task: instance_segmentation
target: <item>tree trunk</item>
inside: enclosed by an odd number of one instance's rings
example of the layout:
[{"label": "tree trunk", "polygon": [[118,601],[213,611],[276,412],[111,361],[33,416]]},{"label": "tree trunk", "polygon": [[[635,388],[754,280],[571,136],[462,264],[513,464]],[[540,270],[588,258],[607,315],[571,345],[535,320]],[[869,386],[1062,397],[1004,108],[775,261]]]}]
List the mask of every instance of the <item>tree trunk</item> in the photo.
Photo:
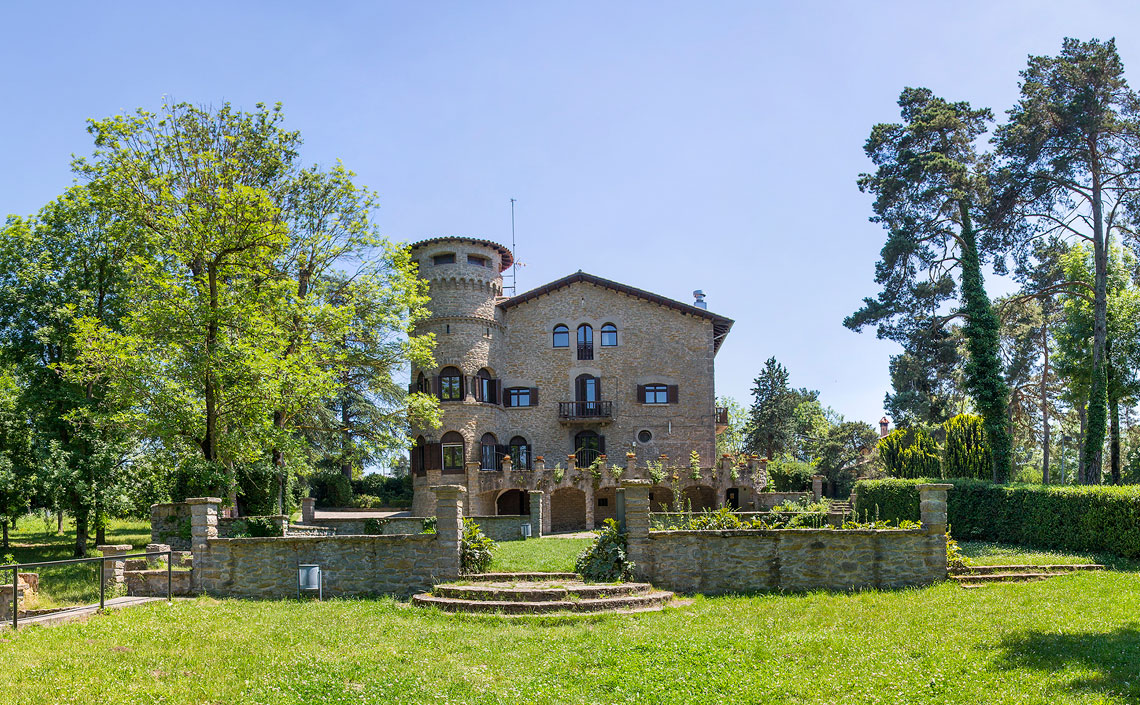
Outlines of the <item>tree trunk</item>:
[{"label": "tree trunk", "polygon": [[1042,319],[1041,339],[1044,357],[1041,380],[1041,405],[1043,429],[1043,449],[1042,482],[1046,485],[1050,484],[1050,448],[1051,436],[1048,410],[1048,376],[1049,372],[1048,327],[1048,312],[1043,306]]},{"label": "tree trunk", "polygon": [[1110,402],[1110,461],[1111,483],[1115,485],[1121,485],[1121,449],[1120,426],[1120,401],[1114,397]]},{"label": "tree trunk", "polygon": [[96,536],[95,541],[97,545],[106,545],[105,522],[105,516],[103,511],[101,508],[97,508],[95,512]]},{"label": "tree trunk", "polygon": [[1084,477],[1086,484],[1099,484],[1102,472],[1103,449],[1106,431],[1107,350],[1107,271],[1108,249],[1104,231],[1102,204],[1102,187],[1096,166],[1098,156],[1093,152],[1092,194],[1094,262],[1095,266],[1094,293],[1094,328],[1092,358],[1092,373],[1087,415],[1087,431],[1084,443],[1085,472]]},{"label": "tree trunk", "polygon": [[80,509],[75,512],[76,538],[74,551],[75,557],[85,557],[87,553],[88,529],[88,511]]},{"label": "tree trunk", "polygon": [[64,513],[61,509],[56,512],[57,526],[57,535],[63,534],[63,525]]},{"label": "tree trunk", "polygon": [[[275,447],[272,451],[272,458],[277,477],[277,498],[278,514],[284,515],[286,512],[286,496],[285,467],[284,455],[280,448]],[[274,411],[273,418],[274,427],[278,429],[284,428],[284,415],[280,410]]]},{"label": "tree trunk", "polygon": [[[1087,409],[1084,403],[1078,405],[1078,412],[1080,424],[1080,440],[1081,448],[1083,448],[1086,436],[1087,424]],[[1086,474],[1085,456],[1083,452],[1078,452],[1078,463],[1077,484],[1086,484],[1085,474]]]},{"label": "tree trunk", "polygon": [[9,548],[9,523],[7,519],[5,519],[1,522],[2,524],[2,547],[6,552]]},{"label": "tree trunk", "polygon": [[[352,466],[349,460],[349,454],[351,446],[351,421],[350,404],[347,393],[342,393],[341,406],[342,434],[342,456],[341,471],[350,482],[352,478]],[[347,390],[348,379],[343,382]]]}]

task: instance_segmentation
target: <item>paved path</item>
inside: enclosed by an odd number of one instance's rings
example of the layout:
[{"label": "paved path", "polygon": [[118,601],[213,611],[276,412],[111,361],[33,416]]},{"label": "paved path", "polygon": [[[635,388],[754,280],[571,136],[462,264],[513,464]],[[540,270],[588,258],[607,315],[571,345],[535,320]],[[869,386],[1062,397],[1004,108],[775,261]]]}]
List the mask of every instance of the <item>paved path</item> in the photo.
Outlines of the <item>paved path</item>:
[{"label": "paved path", "polygon": [[[22,628],[32,625],[41,625],[46,626],[70,621],[83,620],[99,611],[98,604],[73,607],[54,612],[31,617],[21,617],[18,621],[18,627]],[[105,601],[105,607],[109,609],[115,609],[131,607],[158,601],[165,601],[165,597],[144,597],[129,596],[109,599]],[[4,627],[11,628],[11,620],[3,623]]]}]

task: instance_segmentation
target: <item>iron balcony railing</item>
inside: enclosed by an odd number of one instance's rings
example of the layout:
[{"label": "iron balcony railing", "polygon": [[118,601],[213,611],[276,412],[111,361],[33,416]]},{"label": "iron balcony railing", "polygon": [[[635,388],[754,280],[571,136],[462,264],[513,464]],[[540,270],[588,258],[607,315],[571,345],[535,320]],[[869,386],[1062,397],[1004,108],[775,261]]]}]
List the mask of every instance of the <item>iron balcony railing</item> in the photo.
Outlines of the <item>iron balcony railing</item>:
[{"label": "iron balcony railing", "polygon": [[613,401],[572,401],[559,403],[559,419],[573,420],[582,419],[611,419],[613,414]]},{"label": "iron balcony railing", "polygon": [[578,351],[577,360],[594,360],[594,347],[592,343],[578,343]]}]

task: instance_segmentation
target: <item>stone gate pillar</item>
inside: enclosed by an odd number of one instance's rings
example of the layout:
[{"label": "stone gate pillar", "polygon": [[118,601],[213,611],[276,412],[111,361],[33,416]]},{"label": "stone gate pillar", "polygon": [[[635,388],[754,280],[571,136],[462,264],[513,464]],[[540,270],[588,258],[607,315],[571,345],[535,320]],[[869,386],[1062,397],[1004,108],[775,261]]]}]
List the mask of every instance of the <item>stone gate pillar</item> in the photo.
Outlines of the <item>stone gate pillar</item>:
[{"label": "stone gate pillar", "polygon": [[119,557],[130,552],[132,548],[132,544],[117,544],[115,545],[101,545],[95,546],[107,560],[102,561],[102,578],[105,589],[109,595],[114,595],[116,589],[120,586],[125,586],[125,559]]},{"label": "stone gate pillar", "polygon": [[649,493],[651,486],[651,480],[626,480],[622,482],[625,498],[625,505],[627,556],[635,565],[635,574],[638,579],[651,579],[650,571],[651,557],[649,547],[649,504]]},{"label": "stone gate pillar", "polygon": [[530,519],[531,533],[531,538],[540,538],[543,534],[543,502],[544,492],[536,490],[532,490],[528,492],[529,498]]},{"label": "stone gate pillar", "polygon": [[818,502],[822,499],[824,481],[826,480],[825,476],[816,474],[811,476],[812,482],[812,490],[814,501]]},{"label": "stone gate pillar", "polygon": [[301,512],[302,516],[301,520],[303,524],[310,525],[315,523],[315,498],[309,497],[301,499]]},{"label": "stone gate pillar", "polygon": [[923,529],[930,535],[945,535],[947,526],[947,502],[948,490],[954,486],[950,484],[921,484],[917,486],[920,494],[920,516]]},{"label": "stone gate pillar", "polygon": [[462,485],[437,485],[430,488],[435,496],[437,521],[436,528],[437,535],[436,540],[440,542],[447,557],[447,564],[441,567],[440,575],[434,576],[439,580],[452,580],[458,577],[460,572],[460,544],[463,527],[463,501],[466,490]]}]

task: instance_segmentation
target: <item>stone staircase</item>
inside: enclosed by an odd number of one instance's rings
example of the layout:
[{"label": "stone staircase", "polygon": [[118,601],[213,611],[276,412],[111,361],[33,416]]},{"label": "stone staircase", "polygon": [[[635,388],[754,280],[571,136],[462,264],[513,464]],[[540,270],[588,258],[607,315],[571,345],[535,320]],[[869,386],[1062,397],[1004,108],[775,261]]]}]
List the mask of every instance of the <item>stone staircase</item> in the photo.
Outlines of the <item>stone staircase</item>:
[{"label": "stone staircase", "polygon": [[956,581],[964,588],[971,589],[979,588],[990,584],[1010,582],[1033,582],[1060,575],[1072,574],[1076,572],[1104,570],[1104,566],[1097,564],[1070,564],[1066,565],[1012,565],[968,566],[950,571],[950,579]]},{"label": "stone staircase", "polygon": [[431,592],[414,595],[411,602],[418,607],[436,607],[446,612],[491,613],[506,615],[569,613],[643,612],[660,610],[674,599],[673,593],[657,590],[646,583],[587,584],[574,573],[488,573],[466,576],[463,581],[437,585]]}]

